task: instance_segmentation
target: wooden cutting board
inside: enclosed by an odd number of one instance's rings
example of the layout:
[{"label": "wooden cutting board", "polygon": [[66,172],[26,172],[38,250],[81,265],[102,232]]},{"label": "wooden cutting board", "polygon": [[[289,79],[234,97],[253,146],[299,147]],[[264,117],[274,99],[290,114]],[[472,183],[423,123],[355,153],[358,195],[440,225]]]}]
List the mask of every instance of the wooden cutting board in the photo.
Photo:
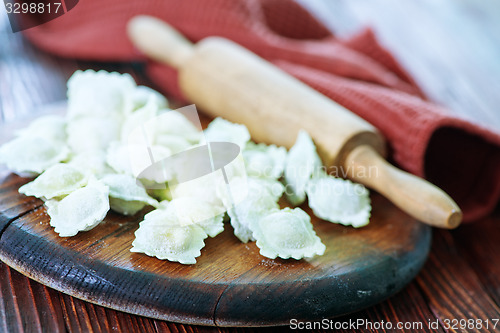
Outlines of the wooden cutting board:
[{"label": "wooden cutting board", "polygon": [[[324,255],[306,260],[272,260],[261,256],[254,242],[243,244],[235,237],[231,226],[226,224],[224,232],[216,237],[208,239],[195,265],[185,265],[161,260],[130,251],[135,231],[148,208],[131,217],[110,212],[103,223],[91,230],[69,238],[61,238],[54,232],[41,200],[19,194],[18,188],[32,179],[19,177],[0,166],[0,260],[34,280],[75,297],[97,304],[126,312],[180,323],[225,326],[256,326],[287,325],[291,319],[306,320],[329,318],[356,311],[382,301],[404,287],[418,272],[427,258],[431,240],[431,228],[414,220],[377,193],[372,193],[372,217],[368,226],[358,229],[334,224],[315,218],[306,204],[301,207],[311,215],[315,230],[327,248]],[[0,144],[7,140],[15,130],[26,126],[33,119],[29,118],[2,128],[0,135]],[[64,114],[65,103],[47,107],[48,113]],[[201,123],[205,127],[211,119],[200,113]]]},{"label": "wooden cutting board", "polygon": [[104,223],[90,231],[71,238],[59,238],[49,225],[49,218],[40,200],[18,194],[17,189],[29,180],[3,171],[0,181],[0,259],[10,266],[33,279],[60,291],[93,303],[135,314],[182,323],[227,326],[258,326],[288,324],[290,319],[309,320],[329,318],[362,309],[381,301],[404,287],[416,274],[424,263],[430,247],[431,229],[413,220],[379,195],[372,194],[373,211],[370,225],[361,229],[340,226],[313,218],[314,228],[328,248],[323,256],[305,260],[273,260],[262,257],[254,243],[242,244],[232,233],[232,227],[228,225],[222,234],[206,241],[206,246],[195,265],[182,265],[130,252],[131,244],[144,212],[129,218],[110,212]]}]

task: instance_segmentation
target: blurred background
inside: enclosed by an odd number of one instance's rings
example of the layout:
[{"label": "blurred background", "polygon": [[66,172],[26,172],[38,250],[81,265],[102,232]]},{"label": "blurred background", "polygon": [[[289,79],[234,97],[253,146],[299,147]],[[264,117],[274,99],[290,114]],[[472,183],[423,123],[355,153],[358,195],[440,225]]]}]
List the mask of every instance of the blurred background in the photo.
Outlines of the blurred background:
[{"label": "blurred background", "polygon": [[[296,0],[320,20],[339,37],[349,37],[367,25],[374,29],[380,42],[392,52],[400,63],[407,69],[430,99],[448,107],[456,114],[500,130],[500,93],[500,4],[498,0],[449,0],[435,1],[431,0],[409,1],[385,0]],[[39,51],[22,38],[21,33],[12,34],[6,12],[3,8],[0,12],[0,111],[2,122],[31,112],[41,104],[65,99],[65,82],[78,65],[75,61],[59,59]],[[128,67],[129,71],[136,71],[135,76],[140,74],[140,64],[124,66],[92,63],[85,67],[116,69]],[[144,83],[147,78],[138,79]]]},{"label": "blurred background", "polygon": [[439,1],[427,0],[398,1],[394,0],[363,0],[359,1],[339,0],[298,0],[301,4],[311,12],[340,37],[351,35],[365,25],[373,27],[380,42],[390,50],[410,73],[430,99],[448,107],[455,113],[470,119],[474,119],[484,124],[500,129],[500,2],[496,0],[443,0]]}]

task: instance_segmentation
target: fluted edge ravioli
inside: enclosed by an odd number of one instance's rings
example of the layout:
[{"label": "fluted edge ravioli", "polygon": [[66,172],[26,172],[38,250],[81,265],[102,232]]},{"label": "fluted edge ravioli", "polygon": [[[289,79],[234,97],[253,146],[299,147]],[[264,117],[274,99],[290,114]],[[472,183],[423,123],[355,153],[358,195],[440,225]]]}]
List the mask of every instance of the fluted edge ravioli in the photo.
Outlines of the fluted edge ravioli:
[{"label": "fluted edge ravioli", "polygon": [[64,117],[57,115],[46,115],[38,118],[31,122],[28,127],[20,130],[16,133],[17,136],[21,136],[42,137],[52,141],[64,142],[67,138],[66,131],[66,121]]},{"label": "fluted edge ravioli", "polygon": [[252,142],[248,142],[243,152],[243,155],[248,174],[255,177],[278,179],[282,176],[285,166],[287,155],[287,151],[285,147],[279,147],[275,145],[267,145],[262,143],[256,144]]},{"label": "fluted edge ravioli", "polygon": [[59,201],[55,200],[50,200],[46,202],[47,212],[51,219],[49,224],[54,227],[54,231],[62,237],[68,237],[76,235],[79,231],[87,231],[93,228],[102,222],[110,208],[108,196],[109,194],[109,188],[100,181],[92,178],[86,186],[75,191]]},{"label": "fluted edge ravioli", "polygon": [[[215,118],[203,132],[190,110],[168,111],[166,98],[149,88],[137,86],[129,75],[91,71],[77,71],[68,82],[68,111],[65,117],[51,115],[42,117],[31,123],[27,129],[18,131],[14,140],[0,147],[0,159],[18,174],[43,175],[19,189],[21,193],[38,196],[44,200],[56,232],[62,237],[75,235],[80,231],[91,229],[102,221],[110,208],[124,215],[136,214],[148,204],[156,208],[143,221],[137,232],[138,238],[134,243],[134,251],[182,263],[195,263],[206,237],[214,237],[224,229],[223,216],[228,214],[236,236],[242,241],[257,240],[262,255],[272,258],[306,258],[324,252],[324,246],[313,231],[309,216],[299,209],[280,209],[278,202],[285,189],[280,180],[284,175],[287,196],[292,205],[301,204],[308,195],[310,205],[316,215],[328,221],[359,227],[368,223],[371,209],[367,189],[327,176],[313,141],[305,131],[299,131],[296,142],[288,153],[285,147],[253,143],[246,125],[232,123],[222,118]],[[206,141],[232,142],[238,145],[241,153],[222,169],[194,178],[187,177],[192,167],[198,168],[196,161],[183,161],[174,166],[166,158],[206,143]],[[361,190],[357,195],[345,194],[347,188]],[[338,194],[328,193],[339,188],[344,191]],[[157,165],[158,161],[164,166],[160,171]]]},{"label": "fluted edge ravioli", "polygon": [[322,166],[321,159],[317,153],[316,148],[311,138],[307,132],[300,130],[294,145],[290,150],[288,154],[284,173],[287,190],[286,195],[289,202],[294,206],[299,205],[305,201],[306,195],[305,190],[308,182],[314,174],[320,172]]},{"label": "fluted edge ravioli", "polygon": [[184,139],[191,144],[195,144],[199,143],[202,134],[200,130],[188,119],[181,112],[173,110],[162,110],[159,116],[161,121],[155,123],[155,128],[154,133],[155,141],[161,142],[163,140],[159,139],[164,136],[175,136]]},{"label": "fluted edge ravioli", "polygon": [[306,189],[310,206],[315,215],[327,221],[338,223],[348,226],[351,225],[356,228],[367,225],[369,222],[371,207],[369,195],[369,191],[361,184],[355,184],[350,181],[337,178],[330,176],[324,176],[311,179],[308,184]]},{"label": "fluted edge ravioli", "polygon": [[196,264],[196,258],[201,255],[201,249],[205,246],[204,239],[208,237],[201,227],[195,224],[184,225],[180,225],[178,220],[176,214],[165,209],[158,209],[145,216],[144,220],[140,222],[139,227],[135,233],[135,239],[132,244],[131,252],[135,252],[144,253],[162,260],[167,260],[184,264]]},{"label": "fluted edge ravioli", "polygon": [[224,213],[221,208],[203,200],[197,197],[178,197],[180,198],[175,198],[167,204],[165,210],[167,214],[173,214],[177,216],[178,220],[181,225],[188,225],[195,224],[202,228],[209,237],[214,237],[221,233],[224,229],[223,218]]},{"label": "fluted edge ravioli", "polygon": [[122,174],[111,174],[105,176],[101,179],[105,185],[109,186],[110,205],[112,210],[113,210],[124,215],[134,215],[148,204],[154,207],[158,207],[158,201],[150,197],[143,186],[139,185],[138,181],[133,176]]},{"label": "fluted edge ravioli", "polygon": [[50,167],[33,181],[26,184],[19,188],[19,192],[28,196],[34,196],[38,198],[51,199],[57,197],[65,196],[86,185],[89,176],[84,172],[69,164],[59,163]]},{"label": "fluted edge ravioli", "polygon": [[69,157],[70,151],[64,143],[59,141],[53,141],[42,137],[26,135],[22,135],[0,147],[0,161],[6,164],[9,169],[21,175],[26,174],[34,175],[39,174],[55,164],[64,161]]},{"label": "fluted edge ravioli", "polygon": [[238,124],[230,122],[222,118],[218,117],[213,120],[204,131],[205,136],[207,141],[212,142],[231,142],[236,144],[243,150],[245,146],[250,139],[250,134],[246,126],[242,124]]},{"label": "fluted edge ravioli", "polygon": [[253,234],[256,240],[256,244],[260,249],[260,254],[271,259],[278,257],[285,259],[292,258],[298,260],[304,258],[310,258],[316,255],[323,255],[326,248],[314,231],[310,220],[310,216],[300,208],[291,209],[287,208],[281,210],[276,210],[265,216],[252,225]]},{"label": "fluted edge ravioli", "polygon": [[[230,218],[230,222],[234,230],[234,235],[244,243],[255,240],[251,227],[255,223],[261,218],[270,212],[279,209],[278,201],[284,190],[283,185],[278,181],[270,179],[262,179],[251,177],[247,177],[247,183],[248,189],[246,198],[242,201],[234,206],[229,208],[227,212]],[[238,183],[244,181],[243,179],[237,179],[235,183],[235,188],[238,188]],[[227,207],[229,207],[228,202],[224,202]]]},{"label": "fluted edge ravioli", "polygon": [[87,70],[83,71],[77,70],[70,78],[67,83],[68,89],[68,107],[67,118],[71,120],[83,117],[107,117],[124,116],[132,111],[134,104],[133,98],[135,90],[137,86],[133,78],[128,74],[123,74],[112,72]]}]

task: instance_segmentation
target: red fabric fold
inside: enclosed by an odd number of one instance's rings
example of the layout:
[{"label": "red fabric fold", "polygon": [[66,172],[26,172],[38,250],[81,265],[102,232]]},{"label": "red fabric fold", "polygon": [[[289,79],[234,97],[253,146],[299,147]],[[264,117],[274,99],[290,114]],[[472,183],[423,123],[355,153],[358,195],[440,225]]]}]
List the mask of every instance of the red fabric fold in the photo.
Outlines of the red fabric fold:
[{"label": "red fabric fold", "polygon": [[[168,22],[194,42],[211,35],[226,37],[248,48],[349,109],[376,126],[387,138],[392,158],[399,166],[417,175],[425,177],[448,192],[464,210],[464,221],[471,221],[486,216],[494,209],[500,198],[500,134],[456,117],[450,112],[423,99],[423,95],[412,79],[389,52],[378,43],[372,31],[367,29],[348,40],[339,40],[298,4],[284,0],[155,0],[145,1],[123,0],[82,0],[75,8],[61,17],[42,25],[25,31],[25,35],[40,48],[60,56],[87,60],[110,61],[135,61],[144,59],[133,47],[126,35],[126,24],[131,17],[141,14],[153,15]],[[151,78],[170,95],[183,97],[177,85],[177,74],[174,69],[149,61],[147,71]]]}]

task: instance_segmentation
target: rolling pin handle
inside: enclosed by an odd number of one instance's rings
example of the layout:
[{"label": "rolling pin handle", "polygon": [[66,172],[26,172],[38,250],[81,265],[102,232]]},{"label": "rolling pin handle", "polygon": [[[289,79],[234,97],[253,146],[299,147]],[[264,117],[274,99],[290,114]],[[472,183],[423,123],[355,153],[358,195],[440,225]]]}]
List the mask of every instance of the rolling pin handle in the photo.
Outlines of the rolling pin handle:
[{"label": "rolling pin handle", "polygon": [[162,62],[179,69],[182,65],[193,53],[193,44],[184,37],[175,29],[163,21],[159,19],[149,16],[136,16],[130,20],[127,26],[127,32],[134,45],[143,53],[157,61]]},{"label": "rolling pin handle", "polygon": [[386,197],[403,210],[420,221],[433,226],[442,228],[451,229],[456,228],[461,222],[462,218],[462,214],[460,209],[454,201],[443,191],[427,181],[398,169],[387,162],[372,148],[367,145],[361,145],[352,150],[345,160],[344,167],[348,170],[347,174],[348,178],[374,189]]}]

